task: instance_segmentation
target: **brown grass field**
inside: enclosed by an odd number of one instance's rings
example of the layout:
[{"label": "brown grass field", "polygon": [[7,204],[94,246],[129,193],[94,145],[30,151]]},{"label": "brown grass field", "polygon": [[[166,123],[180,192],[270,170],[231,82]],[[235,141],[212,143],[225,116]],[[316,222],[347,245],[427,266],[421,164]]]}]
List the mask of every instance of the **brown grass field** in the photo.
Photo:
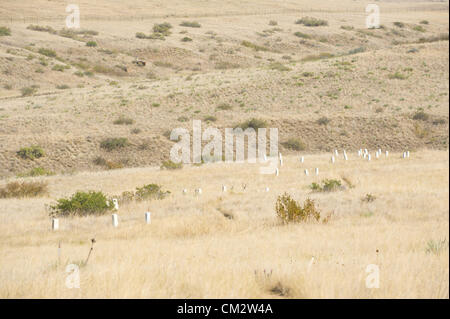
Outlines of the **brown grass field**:
[{"label": "brown grass field", "polygon": [[[448,1],[379,1],[381,29],[366,29],[365,1],[265,1],[138,0],[129,5],[119,1],[80,1],[81,29],[92,31],[82,34],[64,32],[67,0],[0,1],[0,298],[449,298],[449,90]],[[256,118],[279,130],[280,147],[285,160],[279,176],[259,174],[259,164],[217,163],[185,166],[177,170],[160,170],[161,162],[168,160],[173,142],[166,136],[175,127],[191,128],[193,119],[222,130]],[[48,206],[78,191],[96,190],[114,196],[154,182],[172,193],[164,199],[120,203],[118,228],[111,225],[111,212],[101,216],[59,217],[60,229],[52,232]],[[326,221],[282,224],[275,214],[276,198],[286,192],[300,203],[312,198]],[[47,182],[48,192],[42,196],[2,198],[2,190],[9,182]],[[136,38],[138,31],[151,36],[154,23],[170,22],[172,28],[164,40]],[[325,179],[340,179],[346,187],[332,192],[312,192],[310,185]],[[70,289],[65,285],[68,264],[78,264],[80,271],[80,289]],[[366,266],[373,264],[380,266],[380,288],[366,288]],[[105,138],[127,138],[126,147],[110,151],[100,147]],[[37,145],[45,152],[41,158],[29,159],[19,156],[19,149]],[[303,16],[326,20],[327,26],[310,27],[294,23]],[[356,156],[361,147],[372,152],[371,162]],[[292,138],[300,142],[300,147],[292,150],[283,143]],[[29,177],[31,169],[48,172],[50,176]],[[334,165],[329,161],[333,149],[341,151]],[[84,264],[93,238],[97,239],[88,263]],[[146,226],[143,213],[152,211],[152,223]],[[198,22],[200,27],[183,27],[183,21]],[[379,147],[384,151],[380,159],[372,155]],[[344,148],[350,157],[347,162],[341,157]],[[402,159],[402,152],[410,150],[410,158]],[[135,64],[136,59],[145,61],[145,67]],[[202,188],[202,195],[194,195],[195,188]]]}]

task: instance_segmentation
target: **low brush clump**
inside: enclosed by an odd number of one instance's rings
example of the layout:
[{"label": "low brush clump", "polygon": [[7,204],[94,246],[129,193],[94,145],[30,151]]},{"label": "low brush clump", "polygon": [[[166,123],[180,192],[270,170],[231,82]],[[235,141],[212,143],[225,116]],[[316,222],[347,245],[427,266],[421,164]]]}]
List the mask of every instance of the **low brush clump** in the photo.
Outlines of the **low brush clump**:
[{"label": "low brush clump", "polygon": [[187,27],[196,28],[200,28],[201,26],[198,22],[194,21],[183,21],[180,25],[180,26]]},{"label": "low brush clump", "polygon": [[251,119],[246,121],[238,125],[237,127],[239,127],[244,130],[248,128],[252,128],[256,130],[259,128],[265,128],[267,127],[267,123],[265,120],[254,118]]},{"label": "low brush clump", "polygon": [[10,36],[11,34],[11,32],[9,28],[8,27],[0,26],[0,36]]},{"label": "low brush clump", "polygon": [[317,192],[330,192],[340,190],[344,190],[345,188],[342,184],[340,180],[334,179],[326,179],[319,183],[315,183],[315,182],[310,185],[310,189]]},{"label": "low brush clump", "polygon": [[174,163],[173,161],[169,160],[167,161],[163,161],[160,167],[161,169],[174,170],[178,169],[182,169],[183,166],[181,162],[179,163]]},{"label": "low brush clump", "polygon": [[14,198],[35,197],[42,196],[48,193],[47,183],[43,182],[11,182],[7,184],[2,188],[0,188],[0,198]]},{"label": "low brush clump", "polygon": [[163,199],[170,194],[170,191],[163,191],[161,186],[156,184],[148,184],[141,187],[137,187],[135,191],[124,191],[121,195],[116,197],[121,202],[125,203],[133,201],[153,200],[154,199],[159,200]]},{"label": "low brush clump", "polygon": [[128,139],[126,138],[106,138],[100,143],[100,147],[108,151],[112,151],[114,150],[123,148],[129,145]]},{"label": "low brush clump", "polygon": [[48,176],[55,175],[55,173],[51,171],[41,167],[37,167],[28,171],[28,172],[17,174],[17,177],[31,177],[44,176]]},{"label": "low brush clump", "polygon": [[32,160],[43,157],[45,154],[43,150],[40,146],[32,146],[28,147],[25,147],[20,149],[17,153],[17,155],[23,159],[28,159]]},{"label": "low brush clump", "polygon": [[98,215],[102,215],[109,211],[113,209],[113,207],[109,205],[109,202],[106,196],[100,191],[89,191],[87,192],[79,191],[75,193],[75,194],[68,198],[64,198],[58,199],[56,204],[50,206],[50,216],[53,217],[80,216]]},{"label": "low brush clump", "polygon": [[293,222],[306,222],[311,220],[320,221],[320,212],[315,206],[315,202],[310,199],[306,199],[303,206],[293,199],[286,192],[282,195],[278,196],[276,204],[276,214],[279,219],[285,224]]},{"label": "low brush clump", "polygon": [[291,150],[300,151],[305,150],[306,147],[303,141],[298,138],[289,138],[288,140],[282,143],[281,144],[286,148]]},{"label": "low brush clump", "polygon": [[327,26],[328,24],[329,23],[325,20],[319,19],[312,17],[304,17],[294,22],[297,24],[301,24],[305,26],[312,27],[323,26]]}]

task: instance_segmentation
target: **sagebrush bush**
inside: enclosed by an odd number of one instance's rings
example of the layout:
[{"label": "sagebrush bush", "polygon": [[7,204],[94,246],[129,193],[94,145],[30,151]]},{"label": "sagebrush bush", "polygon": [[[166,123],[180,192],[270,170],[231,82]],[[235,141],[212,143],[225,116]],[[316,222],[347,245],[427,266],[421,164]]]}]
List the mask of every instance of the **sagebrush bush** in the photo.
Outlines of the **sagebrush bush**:
[{"label": "sagebrush bush", "polygon": [[328,24],[329,23],[325,20],[319,19],[312,17],[304,17],[296,21],[296,24],[301,24],[307,26],[313,27],[320,26],[327,26]]},{"label": "sagebrush bush", "polygon": [[86,41],[86,46],[89,47],[96,47],[97,45],[98,44],[94,41],[88,41],[87,43]]},{"label": "sagebrush bush", "polygon": [[242,128],[244,130],[248,128],[252,128],[256,130],[259,128],[265,128],[267,127],[267,123],[265,120],[254,118],[251,119],[246,121],[237,126],[238,127]]},{"label": "sagebrush bush", "polygon": [[309,39],[311,38],[311,36],[307,34],[300,32],[295,32],[294,35],[300,38]]},{"label": "sagebrush bush", "polygon": [[101,215],[104,214],[110,210],[112,210],[113,206],[109,204],[107,197],[100,191],[89,191],[87,192],[79,191],[68,198],[62,198],[57,200],[56,204],[50,206],[50,215],[54,217],[75,216]]},{"label": "sagebrush bush", "polygon": [[413,115],[413,119],[415,120],[428,121],[429,119],[429,115],[423,111],[418,111]]},{"label": "sagebrush bush", "polygon": [[129,145],[128,139],[126,138],[107,138],[103,140],[102,140],[100,144],[100,147],[108,151],[110,151],[118,149],[123,148]]},{"label": "sagebrush bush", "polygon": [[317,124],[322,125],[326,125],[331,121],[326,117],[324,116],[322,117],[317,120]]},{"label": "sagebrush bush", "polygon": [[286,148],[291,150],[300,151],[305,150],[306,147],[304,143],[301,139],[297,138],[289,138],[288,140],[282,143],[281,144]]},{"label": "sagebrush bush", "polygon": [[57,55],[55,51],[51,49],[44,48],[40,48],[38,51],[38,53],[48,57],[56,57]]},{"label": "sagebrush bush", "polygon": [[196,28],[200,28],[201,26],[198,22],[194,21],[183,21],[180,25],[180,26],[187,27]]},{"label": "sagebrush bush", "polygon": [[40,146],[38,146],[34,145],[36,146],[25,147],[21,148],[18,152],[17,150],[17,155],[23,159],[28,159],[32,160],[43,157],[45,154],[43,150]]},{"label": "sagebrush bush", "polygon": [[162,191],[162,189],[160,185],[154,184],[150,184],[140,187],[136,188],[136,191],[134,195],[135,199],[138,200],[162,199],[166,197],[171,192],[169,191]]},{"label": "sagebrush bush", "polygon": [[324,179],[321,183],[317,183],[313,182],[310,186],[310,187],[313,191],[322,192],[329,192],[334,191],[341,190],[345,189],[340,180],[334,179]]},{"label": "sagebrush bush", "polygon": [[263,46],[260,46],[256,44],[252,43],[248,41],[242,41],[241,44],[242,45],[246,47],[250,48],[256,51],[268,51],[269,49]]},{"label": "sagebrush bush", "polygon": [[292,222],[306,222],[312,220],[320,221],[320,212],[315,206],[315,202],[309,198],[304,201],[303,207],[286,193],[282,195],[278,196],[275,209],[277,217],[285,224]]},{"label": "sagebrush bush", "polygon": [[174,163],[173,161],[169,160],[165,161],[163,161],[160,167],[161,169],[165,169],[172,170],[181,169],[183,167],[182,162],[178,163]]},{"label": "sagebrush bush", "polygon": [[21,94],[23,97],[30,96],[37,92],[37,88],[32,86],[33,87],[25,87],[21,88]]},{"label": "sagebrush bush", "polygon": [[0,36],[9,36],[11,35],[11,31],[8,27],[0,26]]},{"label": "sagebrush bush", "polygon": [[153,32],[157,34],[160,34],[164,36],[168,36],[171,34],[170,30],[172,27],[173,26],[169,23],[166,22],[159,24],[154,24],[153,28]]},{"label": "sagebrush bush", "polygon": [[51,171],[41,167],[36,167],[24,173],[17,174],[18,177],[28,177],[45,176],[50,176],[55,174],[55,173]]},{"label": "sagebrush bush", "polygon": [[132,125],[134,122],[134,120],[130,118],[126,117],[122,115],[121,114],[118,119],[114,120],[113,124],[118,125]]},{"label": "sagebrush bush", "polygon": [[42,196],[48,193],[47,183],[43,182],[10,182],[0,189],[0,198],[14,198],[33,197]]}]

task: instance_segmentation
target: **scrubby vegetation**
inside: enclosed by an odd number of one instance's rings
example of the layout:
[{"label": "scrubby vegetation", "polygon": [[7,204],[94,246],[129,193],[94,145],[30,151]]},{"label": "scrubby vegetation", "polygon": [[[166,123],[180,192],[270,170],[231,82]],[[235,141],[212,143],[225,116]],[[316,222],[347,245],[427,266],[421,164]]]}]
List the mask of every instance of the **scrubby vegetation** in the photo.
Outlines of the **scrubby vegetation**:
[{"label": "scrubby vegetation", "polygon": [[118,125],[132,125],[134,122],[134,120],[123,115],[119,116],[116,120],[114,120],[113,124]]},{"label": "scrubby vegetation", "polygon": [[100,191],[90,191],[86,192],[82,191],[75,192],[75,194],[68,198],[62,198],[57,200],[56,204],[50,206],[50,216],[54,217],[77,216],[100,215],[104,214],[109,211],[113,209],[112,205],[109,205],[109,202],[106,196]]},{"label": "scrubby vegetation", "polygon": [[321,183],[317,183],[313,182],[310,186],[310,189],[317,192],[330,192],[345,189],[340,180],[334,179],[323,179]]},{"label": "scrubby vegetation", "polygon": [[48,57],[56,57],[57,55],[55,51],[51,49],[45,48],[40,48],[38,51],[38,53]]},{"label": "scrubby vegetation", "polygon": [[101,141],[100,147],[108,151],[112,151],[118,149],[123,148],[129,145],[128,139],[126,138],[120,137],[122,138],[107,138]]},{"label": "scrubby vegetation", "polygon": [[43,182],[20,182],[14,181],[16,182],[11,182],[0,188],[0,198],[15,198],[34,197],[46,195],[48,191],[47,183]]},{"label": "scrubby vegetation", "polygon": [[11,35],[11,31],[8,27],[0,26],[0,36],[9,36]]},{"label": "scrubby vegetation", "polygon": [[236,126],[241,128],[244,130],[248,128],[252,128],[256,130],[259,128],[265,128],[267,127],[267,123],[265,120],[254,118],[251,119],[246,121]]},{"label": "scrubby vegetation", "polygon": [[303,206],[293,199],[286,192],[282,195],[278,196],[275,209],[277,217],[285,224],[293,222],[297,223],[300,222],[307,222],[312,220],[319,221],[320,219],[320,212],[315,206],[314,200],[306,199]]},{"label": "scrubby vegetation", "polygon": [[311,27],[323,26],[327,26],[328,24],[329,23],[325,20],[319,19],[312,17],[303,17],[295,22],[296,24],[300,24]]},{"label": "scrubby vegetation", "polygon": [[26,172],[17,174],[18,177],[27,177],[46,176],[50,176],[56,174],[52,171],[41,167],[36,167]]},{"label": "scrubby vegetation", "polygon": [[187,27],[196,28],[200,28],[201,26],[198,22],[194,21],[183,21],[180,25],[180,26]]},{"label": "scrubby vegetation", "polygon": [[38,146],[34,145],[36,146],[25,147],[21,148],[17,153],[17,155],[23,159],[28,159],[32,160],[43,157],[45,154],[43,150],[40,146]]},{"label": "scrubby vegetation", "polygon": [[299,138],[290,138],[286,141],[281,143],[284,147],[288,149],[297,151],[301,151],[306,149],[306,146],[303,141]]},{"label": "scrubby vegetation", "polygon": [[183,166],[182,162],[178,163],[174,163],[173,161],[169,160],[165,161],[163,161],[160,167],[161,169],[174,170],[181,169]]}]

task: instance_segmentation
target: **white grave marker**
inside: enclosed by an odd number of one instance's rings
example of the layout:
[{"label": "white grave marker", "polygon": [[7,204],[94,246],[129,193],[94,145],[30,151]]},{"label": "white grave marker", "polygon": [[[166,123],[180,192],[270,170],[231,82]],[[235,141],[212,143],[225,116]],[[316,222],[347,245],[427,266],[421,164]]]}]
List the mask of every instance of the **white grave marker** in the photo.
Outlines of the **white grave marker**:
[{"label": "white grave marker", "polygon": [[115,211],[119,210],[118,200],[114,198],[113,200],[114,210],[117,210]]},{"label": "white grave marker", "polygon": [[145,220],[146,224],[151,224],[151,214],[150,212],[146,212],[145,215]]},{"label": "white grave marker", "polygon": [[112,223],[113,227],[117,227],[118,225],[118,215],[116,214],[112,214]]},{"label": "white grave marker", "polygon": [[58,230],[59,228],[59,220],[55,218],[53,218],[52,221],[52,230]]},{"label": "white grave marker", "polygon": [[315,174],[318,175],[319,175],[319,168],[315,168]]}]

